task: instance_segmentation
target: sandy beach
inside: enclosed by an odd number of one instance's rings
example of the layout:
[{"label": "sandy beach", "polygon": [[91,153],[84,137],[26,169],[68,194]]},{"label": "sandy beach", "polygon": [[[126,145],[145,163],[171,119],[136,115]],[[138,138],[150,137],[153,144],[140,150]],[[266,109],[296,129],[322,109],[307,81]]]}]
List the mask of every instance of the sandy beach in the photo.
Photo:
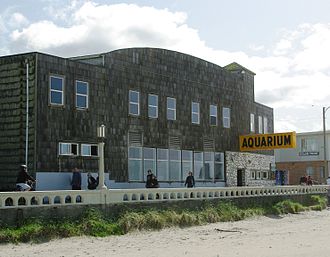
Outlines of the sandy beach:
[{"label": "sandy beach", "polygon": [[181,256],[222,257],[303,257],[311,256],[324,257],[330,257],[330,209],[320,212],[310,212],[279,217],[258,217],[236,222],[217,223],[208,225],[181,229],[177,228],[166,229],[159,231],[149,231],[135,232],[121,236],[112,236],[104,238],[78,237],[54,240],[39,244],[10,244],[0,245],[0,256],[7,257],[32,257],[36,256],[59,257],[106,256],[131,257],[177,257]]}]

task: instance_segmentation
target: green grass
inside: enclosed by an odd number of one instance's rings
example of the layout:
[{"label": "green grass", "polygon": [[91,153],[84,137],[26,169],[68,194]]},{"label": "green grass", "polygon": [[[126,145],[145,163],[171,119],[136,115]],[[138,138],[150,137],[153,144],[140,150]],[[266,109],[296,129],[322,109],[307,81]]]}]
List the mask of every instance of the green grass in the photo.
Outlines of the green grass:
[{"label": "green grass", "polygon": [[311,196],[310,201],[304,205],[288,200],[279,202],[273,206],[263,206],[251,205],[247,207],[241,208],[231,202],[223,202],[215,204],[207,203],[196,209],[183,209],[178,206],[168,208],[165,210],[153,209],[127,210],[119,215],[115,218],[110,219],[104,216],[99,210],[93,209],[86,211],[82,217],[76,221],[69,220],[63,221],[50,222],[31,221],[18,228],[0,228],[0,242],[6,243],[31,242],[37,242],[46,241],[51,239],[85,235],[97,237],[103,237],[111,235],[121,235],[136,230],[159,230],[168,227],[186,227],[218,222],[233,221],[241,220],[249,217],[270,214],[275,214],[279,215],[289,213],[297,213],[309,210],[322,210],[326,208],[327,204],[327,198],[318,196]]}]

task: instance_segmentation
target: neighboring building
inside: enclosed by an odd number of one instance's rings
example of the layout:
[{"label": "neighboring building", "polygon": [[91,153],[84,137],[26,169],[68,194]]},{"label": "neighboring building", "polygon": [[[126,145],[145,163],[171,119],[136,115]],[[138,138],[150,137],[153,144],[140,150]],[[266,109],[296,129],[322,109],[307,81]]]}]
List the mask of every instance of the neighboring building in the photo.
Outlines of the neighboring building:
[{"label": "neighboring building", "polygon": [[[297,133],[297,144],[296,148],[288,149],[275,150],[276,169],[280,170],[284,170],[288,171],[289,175],[289,184],[299,184],[302,176],[310,175],[317,183],[325,183],[328,176],[328,171],[325,170],[324,153],[324,135],[322,131],[318,132]],[[327,130],[326,137],[326,143],[328,147],[330,147],[330,132]],[[329,168],[329,148],[325,148],[327,149],[326,158]]]},{"label": "neighboring building", "polygon": [[[199,186],[209,186],[273,184],[273,180],[269,177],[270,164],[274,162],[273,150],[248,154],[239,152],[239,135],[254,133],[273,133],[273,110],[254,101],[254,73],[236,63],[222,67],[189,55],[168,50],[151,48],[130,48],[95,55],[70,58],[63,58],[37,52],[0,57],[0,190],[13,188],[19,164],[25,163],[26,145],[29,170],[34,174],[44,172],[66,172],[77,166],[85,171],[96,172],[98,168],[98,147],[97,128],[103,123],[106,127],[105,152],[105,168],[114,186],[127,187],[143,187],[147,169],[151,169],[157,176],[162,186],[182,186],[188,170],[192,170]],[[29,84],[28,141],[26,137],[26,89],[27,79]]]}]

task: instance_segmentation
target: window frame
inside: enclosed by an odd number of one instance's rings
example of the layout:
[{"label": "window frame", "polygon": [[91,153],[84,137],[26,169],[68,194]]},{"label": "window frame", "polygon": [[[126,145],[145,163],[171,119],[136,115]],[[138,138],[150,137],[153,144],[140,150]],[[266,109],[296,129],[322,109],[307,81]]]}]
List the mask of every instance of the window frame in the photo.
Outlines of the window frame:
[{"label": "window frame", "polygon": [[[49,75],[49,101],[50,105],[55,106],[64,106],[64,101],[65,83],[65,77],[60,75]],[[62,82],[62,90],[52,89],[52,78],[60,79]],[[52,102],[52,92],[62,93],[61,94],[61,103],[56,103]]]},{"label": "window frame", "polygon": [[[81,145],[81,150],[80,148],[81,152],[80,151],[81,155],[81,156],[86,157],[99,157],[99,149],[97,144],[92,144],[84,143],[82,144]],[[88,146],[89,148],[89,154],[85,154],[84,155],[83,150],[85,146]],[[92,147],[96,147],[97,149],[97,155],[93,154],[92,153]]]},{"label": "window frame", "polygon": [[[76,108],[80,110],[85,110],[89,108],[89,83],[85,81],[80,80],[76,80],[75,83],[76,102]],[[81,83],[86,84],[86,94],[80,93],[78,93],[78,83]],[[78,96],[85,97],[86,99],[86,107],[84,107],[78,106]]]},{"label": "window frame", "polygon": [[250,132],[255,133],[255,114],[254,113],[250,113]]},{"label": "window frame", "polygon": [[[191,120],[192,124],[198,124],[199,126],[200,122],[200,106],[199,102],[192,102],[191,107]],[[196,113],[194,110],[194,105],[196,105],[198,110],[197,111]],[[197,121],[194,121],[194,118],[197,114]]]},{"label": "window frame", "polygon": [[[167,106],[167,120],[173,120],[175,121],[176,119],[176,98],[171,97],[167,97],[166,106],[167,104],[166,108]],[[169,100],[174,100],[174,108],[169,107]],[[172,119],[169,117],[169,113],[172,112],[173,112],[174,116],[174,118]]]},{"label": "window frame", "polygon": [[263,133],[266,134],[268,133],[268,118],[265,116],[263,116]]},{"label": "window frame", "polygon": [[[226,128],[231,128],[231,109],[228,107],[223,107],[222,111],[223,117],[223,127]],[[227,110],[228,112],[228,117],[227,114]]]},{"label": "window frame", "polygon": [[[150,118],[157,119],[158,117],[158,95],[154,94],[148,94],[148,117]],[[150,102],[150,97],[155,97],[156,99],[156,105],[151,105]],[[155,108],[156,110],[156,115],[154,116],[151,115],[150,108]]]},{"label": "window frame", "polygon": [[[129,90],[129,115],[135,116],[139,116],[140,114],[140,92],[135,90]],[[137,102],[132,102],[131,99],[131,93],[137,93]],[[137,113],[135,113],[131,112],[131,105],[137,105]]]},{"label": "window frame", "polygon": [[[218,110],[217,105],[215,105],[211,104],[210,107],[210,114],[209,112],[210,118],[210,126],[218,126]],[[212,117],[215,117],[215,124],[212,124]],[[216,115],[212,114],[212,107],[214,111],[215,109],[215,114]]]},{"label": "window frame", "polygon": [[[59,142],[58,149],[58,156],[79,156],[79,147],[78,143],[64,142]],[[64,153],[60,150],[62,150],[62,145],[67,145],[68,147],[68,153]],[[75,145],[77,150],[76,149],[76,153],[73,153],[72,145]]]},{"label": "window frame", "polygon": [[258,134],[263,134],[263,119],[261,115],[258,115]]}]

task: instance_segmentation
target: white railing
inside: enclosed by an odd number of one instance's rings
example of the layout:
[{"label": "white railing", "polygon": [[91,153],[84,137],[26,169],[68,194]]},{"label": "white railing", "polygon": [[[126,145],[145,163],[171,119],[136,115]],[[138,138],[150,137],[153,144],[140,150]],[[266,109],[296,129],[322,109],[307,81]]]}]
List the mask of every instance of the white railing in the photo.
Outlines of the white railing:
[{"label": "white railing", "polygon": [[98,190],[80,190],[46,191],[24,192],[0,192],[0,209],[9,208],[17,208],[45,206],[85,205],[121,203],[143,202],[164,201],[197,200],[204,199],[224,199],[229,198],[252,197],[282,196],[289,195],[324,194],[328,192],[328,185],[316,185],[314,186],[284,186],[262,187],[217,187],[185,188],[168,188],[146,189],[120,189]]}]

